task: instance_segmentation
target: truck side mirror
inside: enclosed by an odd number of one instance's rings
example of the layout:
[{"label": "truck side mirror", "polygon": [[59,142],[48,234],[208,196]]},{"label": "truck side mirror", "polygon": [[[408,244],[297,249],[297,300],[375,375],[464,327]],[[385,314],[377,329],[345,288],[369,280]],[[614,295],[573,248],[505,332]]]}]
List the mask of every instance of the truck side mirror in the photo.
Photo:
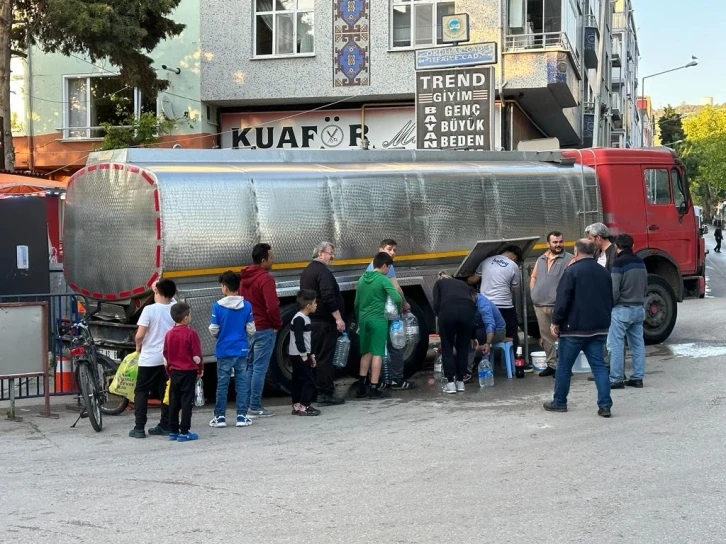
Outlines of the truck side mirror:
[{"label": "truck side mirror", "polygon": [[687,213],[688,209],[688,205],[686,201],[682,201],[678,209],[679,216],[683,216]]}]

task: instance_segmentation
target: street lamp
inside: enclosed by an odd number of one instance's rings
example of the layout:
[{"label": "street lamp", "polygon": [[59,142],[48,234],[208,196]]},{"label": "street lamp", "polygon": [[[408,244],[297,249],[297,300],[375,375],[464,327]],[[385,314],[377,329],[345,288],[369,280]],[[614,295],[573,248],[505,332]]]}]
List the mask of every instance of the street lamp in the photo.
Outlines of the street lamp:
[{"label": "street lamp", "polygon": [[[698,65],[698,60],[696,56],[692,56],[692,60],[685,65],[674,68],[645,76],[641,80],[641,99],[645,106],[645,81],[646,79],[672,72],[696,66]],[[641,147],[643,147],[644,141],[644,123],[641,119]]]}]

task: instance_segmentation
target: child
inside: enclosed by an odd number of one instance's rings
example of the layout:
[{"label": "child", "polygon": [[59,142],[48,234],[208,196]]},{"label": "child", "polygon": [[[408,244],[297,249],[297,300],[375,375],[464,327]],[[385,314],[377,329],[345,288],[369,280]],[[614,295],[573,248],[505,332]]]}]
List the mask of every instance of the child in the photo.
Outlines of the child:
[{"label": "child", "polygon": [[217,360],[217,374],[218,378],[214,416],[209,425],[217,428],[226,427],[226,419],[225,415],[230,377],[234,368],[236,399],[236,427],[250,426],[252,422],[247,416],[249,392],[247,366],[247,358],[249,347],[249,338],[256,333],[251,304],[239,295],[241,275],[228,270],[220,276],[221,292],[225,296],[213,305],[210,328],[210,332],[217,340],[215,353]]},{"label": "child", "polygon": [[[172,280],[162,279],[153,286],[154,302],[143,309],[138,321],[138,326],[135,338],[136,350],[139,354],[138,365],[138,376],[134,394],[135,426],[128,434],[133,438],[146,438],[145,428],[147,419],[148,398],[151,391],[155,392],[160,400],[164,398],[167,376],[164,368],[163,353],[164,338],[167,332],[174,327],[174,322],[171,317],[170,310],[175,301],[173,298],[176,293],[176,285]],[[159,424],[149,430],[149,435],[169,435],[169,410],[167,405],[161,404],[161,416]]]},{"label": "child", "polygon": [[293,406],[292,415],[307,416],[318,416],[321,412],[310,405],[316,393],[316,381],[312,370],[316,366],[315,357],[311,352],[311,320],[309,315],[317,310],[316,291],[302,289],[297,296],[297,303],[299,310],[294,316],[291,325],[291,331],[289,345],[289,353],[293,370],[292,375],[292,400]]},{"label": "child", "polygon": [[[176,324],[165,336],[163,352],[164,362],[170,378],[169,419],[169,440],[183,442],[199,439],[198,435],[190,431],[196,379],[203,376],[203,368],[201,342],[197,332],[190,328],[191,316],[189,304],[177,303],[172,306],[170,314]],[[179,420],[179,412],[181,408],[181,424]]]},{"label": "child", "polygon": [[[402,298],[387,276],[390,267],[393,263],[392,257],[387,252],[379,252],[373,259],[373,270],[365,272],[358,281],[355,299],[355,312],[359,327],[359,337],[361,358],[356,396],[360,398],[367,396],[373,399],[379,399],[385,396],[379,387],[379,380],[389,334],[389,325],[384,312],[386,301],[390,297],[400,313],[402,306]],[[371,374],[369,391],[366,387],[366,380],[369,370]]]}]

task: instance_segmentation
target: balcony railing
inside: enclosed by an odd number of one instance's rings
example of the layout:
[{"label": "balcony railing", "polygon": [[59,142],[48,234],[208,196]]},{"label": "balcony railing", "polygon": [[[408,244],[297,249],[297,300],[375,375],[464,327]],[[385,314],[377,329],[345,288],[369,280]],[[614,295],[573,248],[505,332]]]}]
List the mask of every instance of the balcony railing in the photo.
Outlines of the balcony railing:
[{"label": "balcony railing", "polygon": [[612,25],[613,31],[622,30],[626,30],[628,27],[626,14],[621,12],[613,13],[612,21]]},{"label": "balcony railing", "polygon": [[583,105],[583,113],[586,114],[594,114],[595,112],[595,102],[584,102]]},{"label": "balcony railing", "polygon": [[599,28],[599,27],[596,16],[595,15],[589,14],[585,16],[585,26],[588,27],[592,27]]},{"label": "balcony railing", "polygon": [[504,52],[514,52],[544,50],[564,50],[569,52],[578,69],[579,69],[579,55],[577,51],[573,46],[565,32],[552,32],[548,33],[514,34],[505,36],[505,41]]}]

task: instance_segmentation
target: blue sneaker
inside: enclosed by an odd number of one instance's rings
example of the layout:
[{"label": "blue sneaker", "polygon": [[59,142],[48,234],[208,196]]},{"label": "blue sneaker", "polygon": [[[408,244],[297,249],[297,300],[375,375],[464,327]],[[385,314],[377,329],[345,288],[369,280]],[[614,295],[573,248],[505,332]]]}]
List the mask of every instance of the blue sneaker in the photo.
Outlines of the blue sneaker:
[{"label": "blue sneaker", "polygon": [[170,432],[168,435],[168,439],[171,441],[176,441],[179,435],[178,433],[174,433]]},{"label": "blue sneaker", "polygon": [[199,435],[190,431],[186,434],[179,434],[177,437],[177,442],[183,442],[197,440]]},{"label": "blue sneaker", "polygon": [[209,425],[210,427],[219,428],[223,428],[227,426],[225,416],[214,416],[214,418],[210,421]]},{"label": "blue sneaker", "polygon": [[238,414],[236,418],[236,427],[242,427],[252,425],[252,420],[246,416],[241,414]]}]

